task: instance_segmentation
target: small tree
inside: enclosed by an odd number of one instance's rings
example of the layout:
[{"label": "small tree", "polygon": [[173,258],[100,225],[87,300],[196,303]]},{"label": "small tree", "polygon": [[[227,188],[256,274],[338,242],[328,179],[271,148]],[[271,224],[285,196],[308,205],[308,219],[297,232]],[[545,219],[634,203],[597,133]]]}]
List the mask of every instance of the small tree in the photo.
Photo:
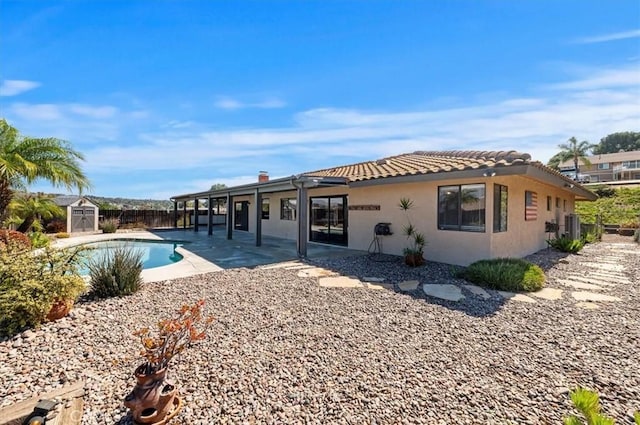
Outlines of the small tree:
[{"label": "small tree", "polygon": [[575,169],[575,179],[578,180],[579,176],[579,161],[582,161],[586,165],[591,165],[587,157],[588,152],[595,146],[586,141],[578,142],[575,137],[571,137],[566,143],[557,146],[562,150],[556,155],[562,162],[570,160],[573,160]]}]

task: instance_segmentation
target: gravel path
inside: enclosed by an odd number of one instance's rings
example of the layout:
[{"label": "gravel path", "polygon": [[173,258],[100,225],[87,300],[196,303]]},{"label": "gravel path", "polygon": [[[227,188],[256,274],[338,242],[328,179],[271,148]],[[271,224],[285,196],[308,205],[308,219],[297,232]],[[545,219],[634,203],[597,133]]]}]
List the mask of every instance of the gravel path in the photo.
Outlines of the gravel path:
[{"label": "gravel path", "polygon": [[[381,290],[320,288],[316,278],[299,278],[295,269],[236,269],[184,279],[148,284],[138,293],[127,298],[80,302],[69,317],[0,342],[0,407],[82,379],[86,381],[84,424],[130,423],[121,401],[135,383],[131,373],[138,364],[138,343],[131,331],[156,322],[181,305],[205,297],[208,311],[217,318],[205,341],[189,349],[170,368],[170,376],[180,384],[186,404],[175,423],[311,423],[365,424],[415,423],[436,424],[527,424],[560,423],[563,416],[572,412],[567,389],[580,385],[599,390],[605,412],[617,418],[619,424],[632,423],[631,412],[640,408],[640,246],[625,242],[590,245],[579,255],[566,256],[547,250],[529,257],[546,268],[550,286],[561,288],[556,279],[588,274],[585,264],[615,252],[630,284],[612,286],[606,293],[622,298],[621,302],[601,304],[600,310],[581,310],[568,295],[557,301],[538,300],[536,304],[517,303],[493,296],[486,301],[465,291],[466,298],[458,303],[426,297],[420,288],[410,294]],[[373,261],[365,256],[316,262],[346,275],[383,277],[389,283],[416,278],[422,283],[465,283],[451,277],[451,266],[433,263],[414,271],[397,261]]]}]

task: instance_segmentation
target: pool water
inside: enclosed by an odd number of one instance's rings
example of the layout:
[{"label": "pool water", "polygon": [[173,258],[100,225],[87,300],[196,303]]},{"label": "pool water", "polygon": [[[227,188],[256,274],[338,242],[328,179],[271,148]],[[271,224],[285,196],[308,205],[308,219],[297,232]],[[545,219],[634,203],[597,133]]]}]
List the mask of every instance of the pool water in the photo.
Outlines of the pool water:
[{"label": "pool water", "polygon": [[[121,239],[89,243],[82,245],[91,249],[85,255],[85,264],[103,259],[113,250],[118,247],[126,247],[142,253],[143,269],[149,269],[169,265],[177,262],[183,259],[183,256],[175,251],[177,247],[184,245],[184,242],[164,241],[135,240],[129,239]],[[80,275],[86,275],[90,273],[87,266],[81,268]]]}]

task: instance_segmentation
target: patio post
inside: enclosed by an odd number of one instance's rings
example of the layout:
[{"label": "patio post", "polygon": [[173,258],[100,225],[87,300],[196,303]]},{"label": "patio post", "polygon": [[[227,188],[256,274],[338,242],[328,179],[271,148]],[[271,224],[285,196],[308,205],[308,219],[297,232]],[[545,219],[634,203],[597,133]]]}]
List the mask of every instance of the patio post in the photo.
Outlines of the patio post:
[{"label": "patio post", "polygon": [[187,205],[186,207],[187,202],[185,201],[183,201],[183,229],[186,229],[187,213]]},{"label": "patio post", "polygon": [[195,198],[194,203],[194,232],[198,232],[199,222],[199,207],[198,209],[199,199],[197,198]]},{"label": "patio post", "polygon": [[207,226],[208,234],[210,237],[213,233],[213,223],[212,202],[212,198],[210,194],[208,197],[207,205],[208,217],[208,224]]},{"label": "patio post", "polygon": [[259,192],[259,189],[256,188],[254,197],[255,201],[256,208],[256,213],[255,217],[256,219],[255,242],[256,246],[261,246],[262,236],[262,193]]},{"label": "patio post", "polygon": [[177,228],[178,217],[178,213],[177,208],[178,208],[178,204],[177,199],[175,202],[174,200],[174,204],[173,221],[173,227],[176,228]]},{"label": "patio post", "polygon": [[303,184],[297,188],[297,222],[298,226],[297,245],[297,253],[300,258],[307,258],[307,216],[308,190]]},{"label": "patio post", "polygon": [[234,209],[232,204],[233,200],[233,195],[232,197],[230,193],[227,193],[227,217],[226,221],[227,239],[231,241],[233,234],[233,215]]}]

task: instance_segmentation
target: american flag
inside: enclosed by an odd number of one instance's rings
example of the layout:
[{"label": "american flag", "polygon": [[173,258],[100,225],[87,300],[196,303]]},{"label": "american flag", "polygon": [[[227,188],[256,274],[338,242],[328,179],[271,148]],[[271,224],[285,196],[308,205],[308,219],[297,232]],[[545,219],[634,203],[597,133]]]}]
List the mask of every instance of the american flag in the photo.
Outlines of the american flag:
[{"label": "american flag", "polygon": [[525,191],[525,220],[528,221],[533,220],[537,220],[537,192]]}]

